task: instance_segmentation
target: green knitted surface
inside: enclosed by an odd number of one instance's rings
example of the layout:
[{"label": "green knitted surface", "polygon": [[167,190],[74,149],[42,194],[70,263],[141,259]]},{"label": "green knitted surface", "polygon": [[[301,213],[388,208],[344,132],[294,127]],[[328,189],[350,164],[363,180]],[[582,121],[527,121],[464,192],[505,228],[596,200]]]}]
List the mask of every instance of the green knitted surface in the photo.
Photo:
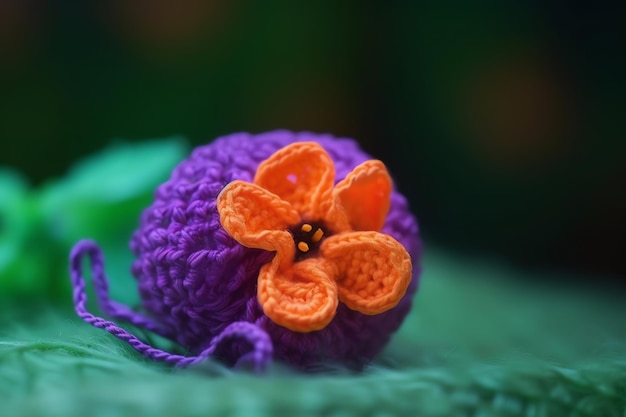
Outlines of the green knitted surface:
[{"label": "green knitted surface", "polygon": [[[594,289],[594,277],[571,279],[564,275],[554,280],[555,272],[522,272],[492,261],[467,259],[426,243],[424,270],[412,312],[385,352],[360,374],[334,369],[314,374],[301,374],[275,363],[264,376],[232,371],[210,361],[192,369],[175,369],[145,360],[113,337],[78,320],[71,309],[66,269],[67,251],[74,237],[56,238],[38,223],[36,236],[45,236],[55,262],[56,270],[27,287],[11,284],[18,273],[26,274],[19,265],[29,263],[26,251],[0,274],[0,416],[182,416],[460,416],[626,416],[626,307],[617,295]],[[111,276],[113,295],[126,302],[136,302],[130,274],[119,272],[128,266],[127,231],[107,240],[109,248],[106,267]],[[126,209],[118,213],[136,219],[142,200],[138,198],[162,179],[157,175],[126,198],[136,202],[136,211]],[[110,229],[102,226],[90,229],[89,237],[105,238]],[[98,203],[112,210],[126,205],[128,200]],[[166,176],[176,158],[159,168]],[[167,341],[152,339],[156,343],[167,348]],[[42,286],[56,291],[42,293]],[[31,197],[41,191],[31,190]]]},{"label": "green knitted surface", "polygon": [[114,338],[79,322],[69,311],[41,309],[36,320],[23,310],[3,329],[0,344],[0,393],[3,415],[82,416],[131,415],[135,416],[280,415],[385,416],[411,412],[415,415],[479,415],[526,416],[563,415],[594,416],[624,416],[626,412],[626,325],[622,320],[624,307],[607,296],[552,288],[535,288],[507,269],[457,260],[440,252],[432,251],[426,255],[423,283],[410,316],[385,353],[361,374],[350,374],[339,369],[315,375],[302,375],[277,365],[261,376],[232,372],[212,362],[196,369],[174,370],[144,360]]}]

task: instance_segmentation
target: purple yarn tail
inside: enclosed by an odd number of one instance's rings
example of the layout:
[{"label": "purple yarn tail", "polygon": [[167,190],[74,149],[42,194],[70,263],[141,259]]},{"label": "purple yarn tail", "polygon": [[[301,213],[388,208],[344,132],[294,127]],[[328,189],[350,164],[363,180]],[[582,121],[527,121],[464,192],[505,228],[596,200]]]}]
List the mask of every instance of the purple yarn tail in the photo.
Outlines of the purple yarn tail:
[{"label": "purple yarn tail", "polygon": [[253,323],[245,322],[235,322],[226,327],[222,332],[212,339],[208,347],[197,356],[185,356],[172,354],[145,343],[115,323],[93,315],[86,308],[87,296],[85,290],[85,280],[82,274],[82,259],[84,255],[88,255],[91,261],[91,267],[96,296],[99,306],[106,314],[167,337],[170,336],[153,322],[133,311],[129,307],[111,300],[108,293],[108,282],[103,268],[104,262],[102,251],[93,240],[81,240],[72,249],[70,255],[70,276],[73,289],[73,299],[76,313],[81,319],[95,327],[103,329],[117,338],[126,342],[143,355],[151,359],[162,361],[182,367],[199,363],[214,353],[220,344],[230,341],[241,340],[249,343],[252,347],[252,351],[239,360],[251,361],[254,371],[262,371],[271,360],[273,348],[271,341],[267,333]]},{"label": "purple yarn tail", "polygon": [[127,322],[138,327],[140,327],[158,334],[166,338],[171,338],[173,335],[166,331],[152,321],[136,312],[126,305],[117,302],[110,299],[108,281],[104,271],[104,259],[102,251],[96,243],[90,240],[82,240],[75,245],[70,254],[70,270],[72,283],[75,290],[74,295],[75,304],[77,307],[77,291],[80,287],[84,294],[84,280],[81,273],[82,257],[86,254],[90,256],[92,277],[97,301],[100,308],[105,314],[113,318]]}]

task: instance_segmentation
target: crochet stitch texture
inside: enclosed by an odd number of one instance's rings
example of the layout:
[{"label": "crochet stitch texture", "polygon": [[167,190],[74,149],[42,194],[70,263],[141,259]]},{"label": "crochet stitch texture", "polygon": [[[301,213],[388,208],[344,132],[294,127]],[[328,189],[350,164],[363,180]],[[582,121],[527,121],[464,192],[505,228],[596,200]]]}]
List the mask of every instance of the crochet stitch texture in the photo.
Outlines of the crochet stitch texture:
[{"label": "crochet stitch texture", "polygon": [[[231,364],[246,356],[252,347],[255,355],[263,355],[267,350],[260,338],[232,338],[231,344],[219,343],[224,334],[232,334],[233,324],[243,328],[248,325],[268,335],[273,345],[273,358],[305,369],[323,362],[334,362],[358,369],[379,353],[400,325],[410,309],[412,297],[418,287],[421,247],[416,220],[410,212],[405,198],[395,190],[391,190],[389,210],[380,231],[404,247],[414,267],[407,290],[398,302],[375,311],[358,312],[339,301],[333,318],[322,328],[304,332],[294,331],[276,323],[265,314],[257,296],[257,282],[261,268],[272,262],[275,252],[240,245],[222,226],[217,205],[219,194],[233,181],[253,182],[258,166],[280,149],[296,142],[317,142],[334,162],[334,184],[340,182],[358,165],[371,158],[351,139],[338,139],[328,135],[276,131],[256,135],[241,133],[218,138],[213,143],[196,148],[189,157],[175,168],[170,179],[156,189],[154,201],[142,214],[139,227],[132,236],[130,246],[136,257],[131,270],[137,281],[145,318],[107,299],[106,285],[98,284],[97,276],[101,275],[102,261],[99,253],[89,242],[78,244],[72,254],[72,275],[75,288],[75,301],[81,317],[125,340],[150,357],[162,356],[160,352],[150,354],[140,342],[102,319],[95,318],[84,310],[84,283],[78,271],[82,253],[90,254],[96,273],[94,278],[100,305],[110,316],[145,327],[177,342],[199,357],[209,353]],[[172,362],[181,363],[182,359],[176,357]],[[193,364],[200,359],[186,361]]]},{"label": "crochet stitch texture", "polygon": [[257,248],[275,252],[272,262],[261,267],[258,279],[258,299],[265,314],[274,322],[293,331],[306,332],[324,329],[335,316],[338,299],[351,309],[370,315],[379,314],[394,307],[405,293],[411,278],[411,265],[410,256],[403,246],[390,236],[378,232],[383,225],[388,211],[392,182],[383,163],[375,160],[369,160],[360,164],[335,185],[334,178],[334,164],[326,151],[316,142],[296,142],[280,149],[259,165],[253,183],[237,180],[228,184],[218,196],[218,209],[222,226],[237,241],[248,248]]}]

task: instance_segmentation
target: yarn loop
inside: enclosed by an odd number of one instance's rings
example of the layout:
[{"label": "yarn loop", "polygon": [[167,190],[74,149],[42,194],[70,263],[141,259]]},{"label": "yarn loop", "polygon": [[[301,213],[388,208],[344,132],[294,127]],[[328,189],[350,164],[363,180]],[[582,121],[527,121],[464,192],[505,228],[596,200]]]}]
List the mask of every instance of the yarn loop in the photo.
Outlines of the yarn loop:
[{"label": "yarn loop", "polygon": [[173,354],[154,347],[140,340],[136,336],[114,323],[92,314],[86,309],[87,297],[85,287],[85,280],[82,274],[82,259],[86,255],[91,259],[91,269],[97,298],[100,308],[114,318],[120,319],[155,332],[164,336],[170,336],[153,322],[128,308],[112,301],[109,297],[108,290],[108,281],[104,271],[104,259],[101,249],[94,241],[85,239],[78,242],[73,248],[70,254],[70,274],[73,287],[73,297],[76,313],[81,319],[97,328],[103,329],[117,338],[126,342],[143,355],[150,359],[163,361],[181,367],[200,363],[213,354],[220,345],[230,341],[244,341],[252,347],[252,352],[241,357],[242,361],[251,362],[253,371],[263,372],[272,359],[272,343],[267,333],[254,324],[245,322],[236,322],[232,323],[213,339],[207,348],[197,355],[193,356],[186,356]]}]

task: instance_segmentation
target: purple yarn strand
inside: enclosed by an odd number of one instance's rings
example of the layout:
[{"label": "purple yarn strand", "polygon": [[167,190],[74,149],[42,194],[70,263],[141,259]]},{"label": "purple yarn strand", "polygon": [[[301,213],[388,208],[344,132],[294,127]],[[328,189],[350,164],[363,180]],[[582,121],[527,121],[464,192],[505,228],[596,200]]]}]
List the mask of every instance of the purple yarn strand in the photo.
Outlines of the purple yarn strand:
[{"label": "purple yarn strand", "polygon": [[185,356],[172,354],[145,343],[115,323],[94,315],[86,309],[87,297],[85,290],[85,280],[82,274],[82,259],[84,255],[90,256],[92,274],[98,302],[102,310],[113,317],[123,319],[134,325],[140,326],[160,334],[164,334],[153,322],[139,315],[126,306],[111,300],[108,293],[108,282],[103,268],[104,262],[102,251],[94,241],[88,240],[81,240],[73,248],[70,254],[70,275],[73,288],[73,299],[77,315],[86,322],[97,328],[103,329],[117,338],[126,342],[137,351],[150,359],[162,361],[182,367],[199,363],[211,355],[221,343],[234,340],[244,340],[252,346],[252,352],[245,357],[251,360],[255,371],[262,371],[271,360],[273,351],[272,344],[268,334],[253,323],[245,322],[234,322],[225,328],[222,332],[212,339],[208,347],[196,356]]},{"label": "purple yarn strand", "polygon": [[[105,314],[116,319],[125,321],[131,324],[156,333],[164,337],[169,338],[173,336],[150,320],[134,311],[127,306],[110,299],[108,282],[103,268],[104,262],[103,252],[95,242],[88,240],[83,240],[75,245],[70,255],[72,266],[72,273],[77,272],[79,277],[80,276],[82,255],[87,253],[91,259],[93,281],[97,301],[100,308]],[[72,281],[76,289],[76,278],[72,276]]]}]

